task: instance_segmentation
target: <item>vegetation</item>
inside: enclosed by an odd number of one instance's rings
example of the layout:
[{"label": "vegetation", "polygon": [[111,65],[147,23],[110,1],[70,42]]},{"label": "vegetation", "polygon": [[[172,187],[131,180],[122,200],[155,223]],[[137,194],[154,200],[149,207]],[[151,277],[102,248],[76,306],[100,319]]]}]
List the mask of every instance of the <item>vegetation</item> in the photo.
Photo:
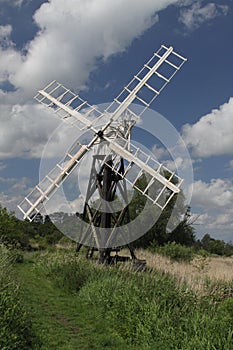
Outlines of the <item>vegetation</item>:
[{"label": "vegetation", "polygon": [[63,236],[53,224],[53,223],[47,220],[44,222],[38,221],[30,223],[29,221],[22,221],[16,218],[13,213],[8,213],[7,209],[0,206],[0,242],[1,242],[8,247],[13,247],[17,249],[26,250],[42,249],[48,246],[48,245],[57,243]]},{"label": "vegetation", "polygon": [[214,254],[222,256],[232,256],[233,254],[233,244],[230,242],[227,243],[221,240],[211,238],[209,234],[204,235],[204,236],[201,241],[199,239],[195,244],[196,248],[200,250],[201,249],[211,254]]},{"label": "vegetation", "polygon": [[34,335],[32,328],[32,324],[19,291],[19,285],[15,280],[15,274],[13,270],[13,264],[18,256],[15,252],[9,251],[2,243],[0,246],[0,263],[1,267],[0,274],[0,348],[3,350],[36,349],[39,344]]},{"label": "vegetation", "polygon": [[[220,279],[227,274],[224,266],[219,279],[215,280],[208,273],[215,259],[220,263],[227,262],[232,271],[232,258],[214,258],[211,254],[225,255],[229,256],[233,255],[233,244],[215,240],[206,234],[200,242],[195,239],[194,231],[190,224],[190,208],[175,232],[165,232],[169,211],[164,213],[146,237],[138,241],[135,246],[148,248],[136,255],[147,260],[148,269],[143,272],[134,271],[131,265],[115,266],[102,266],[86,260],[82,256],[76,257],[74,243],[72,247],[59,249],[54,247],[67,245],[67,241],[50,221],[41,217],[33,223],[20,221],[4,208],[0,207],[0,261],[2,268],[0,275],[0,348],[4,350],[25,349],[80,349],[85,350],[120,349],[205,350],[233,350],[232,338],[233,334],[233,278],[230,274],[226,282]],[[134,197],[130,212],[136,214],[136,202],[143,208],[143,201],[139,202]]]},{"label": "vegetation", "polygon": [[231,295],[219,290],[215,294],[211,286],[210,293],[202,296],[188,290],[184,284],[178,284],[175,278],[153,269],[145,272],[137,272],[128,265],[110,267],[98,265],[86,260],[82,257],[75,257],[74,250],[61,250],[47,251],[30,254],[23,264],[18,265],[18,272],[22,281],[25,294],[32,309],[32,318],[36,324],[37,334],[42,344],[42,349],[133,349],[194,350],[233,349],[232,336],[233,327],[232,300]]},{"label": "vegetation", "polygon": [[159,246],[155,245],[156,246],[151,245],[150,249],[152,252],[156,252],[162,255],[164,255],[168,257],[172,260],[181,261],[185,261],[190,262],[194,257],[195,256],[193,247],[187,247],[183,245],[172,242],[173,243],[168,243],[163,246]]},{"label": "vegetation", "polygon": [[[192,252],[203,251],[210,254],[216,254],[222,256],[233,256],[233,244],[211,238],[208,233],[200,240],[196,240],[194,227],[192,225],[190,207],[185,208],[184,203],[184,197],[181,195],[178,200],[178,208],[176,212],[176,219],[180,219],[185,210],[183,218],[177,227],[171,232],[166,231],[167,224],[175,203],[175,198],[171,201],[162,213],[153,227],[142,237],[133,243],[134,248],[147,248],[156,250],[155,247],[158,247],[158,251],[175,259],[182,259],[180,255],[183,250],[184,260],[188,260],[188,254],[191,259]],[[63,238],[63,234],[58,229],[50,220],[48,216],[39,218],[31,223],[27,221],[22,221],[16,218],[13,213],[8,213],[6,208],[0,206],[0,242],[4,243],[6,246],[28,251],[44,249],[48,246],[56,244]],[[145,206],[145,198],[137,191],[130,204],[130,214],[133,220]],[[55,213],[56,220],[61,220],[66,221],[66,214],[62,213]],[[153,215],[153,208],[148,209],[146,219],[150,220],[150,215]],[[191,249],[185,249],[185,247],[191,247]]]}]

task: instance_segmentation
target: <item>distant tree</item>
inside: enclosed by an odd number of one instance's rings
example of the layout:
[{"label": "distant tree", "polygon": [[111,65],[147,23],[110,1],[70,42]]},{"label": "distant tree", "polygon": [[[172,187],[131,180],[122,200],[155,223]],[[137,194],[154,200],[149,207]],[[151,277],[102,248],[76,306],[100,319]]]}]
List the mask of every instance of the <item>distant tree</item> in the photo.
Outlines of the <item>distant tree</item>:
[{"label": "distant tree", "polygon": [[191,210],[190,206],[188,206],[185,213],[184,217],[178,225],[171,233],[169,236],[169,240],[183,245],[190,246],[194,245],[195,241],[195,230],[193,226],[193,222],[191,214]]},{"label": "distant tree", "polygon": [[37,220],[30,222],[28,220],[22,221],[15,217],[14,213],[12,212],[9,213],[6,208],[3,208],[0,204],[0,242],[1,242],[10,247],[19,248],[25,250],[31,250],[33,245],[37,244],[45,246],[48,244],[55,244],[61,239],[63,235],[53,223],[47,219],[43,220],[42,214],[38,216]]},{"label": "distant tree", "polygon": [[231,242],[229,242],[225,244],[224,255],[229,256],[227,257],[232,256],[233,256],[233,243]]},{"label": "distant tree", "polygon": [[209,234],[205,234],[201,241],[201,248],[212,254],[222,255],[229,256],[233,255],[233,246],[231,242],[227,243],[222,240],[215,239],[210,236]]},{"label": "distant tree", "polygon": [[50,221],[47,221],[42,224],[41,223],[38,227],[37,233],[39,236],[44,238],[46,243],[49,244],[54,244],[58,242],[63,236],[63,235],[54,224]]},{"label": "distant tree", "polygon": [[206,250],[207,251],[209,251],[210,243],[212,239],[210,235],[209,234],[205,234],[202,239],[201,242],[202,248]]},{"label": "distant tree", "polygon": [[[162,245],[169,242],[174,242],[185,245],[190,246],[195,242],[195,231],[192,226],[191,213],[190,207],[185,205],[185,198],[182,192],[177,196],[176,195],[172,198],[164,209],[156,222],[152,228],[143,236],[132,245],[138,247],[142,247],[146,248],[152,244]],[[130,209],[131,219],[137,216],[142,210],[145,206],[147,200],[144,195],[137,191],[134,196],[130,204]],[[145,215],[147,220],[153,220],[153,215],[157,215],[159,209],[154,205],[150,205]],[[175,229],[168,232],[167,229],[167,225],[173,212],[173,220],[175,224]],[[139,188],[146,188],[146,178],[142,177],[138,180],[137,184]],[[159,188],[154,190],[159,191]]]},{"label": "distant tree", "polygon": [[13,212],[9,213],[6,208],[5,208],[0,205],[0,239],[5,245],[9,246],[13,246],[18,248],[27,249],[30,247],[29,240],[30,236],[32,235],[32,231],[29,223],[27,222],[22,222],[15,217]]},{"label": "distant tree", "polygon": [[210,253],[216,254],[219,255],[224,255],[225,243],[225,242],[221,240],[217,240],[213,239],[210,241],[210,245],[209,249]]}]

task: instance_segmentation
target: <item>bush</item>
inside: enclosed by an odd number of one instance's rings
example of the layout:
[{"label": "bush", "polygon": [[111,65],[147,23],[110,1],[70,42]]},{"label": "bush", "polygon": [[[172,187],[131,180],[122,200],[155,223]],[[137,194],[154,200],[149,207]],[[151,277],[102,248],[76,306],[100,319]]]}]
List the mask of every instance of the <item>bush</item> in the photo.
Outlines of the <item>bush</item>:
[{"label": "bush", "polygon": [[35,348],[34,343],[34,337],[31,323],[24,306],[20,294],[19,286],[15,280],[12,270],[12,263],[17,261],[18,257],[15,253],[8,250],[4,245],[0,245],[0,263],[1,267],[0,274],[0,349],[9,350],[19,349],[26,350]]},{"label": "bush", "polygon": [[159,247],[155,248],[157,252],[163,255],[168,257],[172,260],[177,261],[183,261],[190,262],[194,257],[194,248],[192,247],[187,247],[180,244],[176,244],[175,242],[171,242],[173,243],[168,243],[161,247]]}]

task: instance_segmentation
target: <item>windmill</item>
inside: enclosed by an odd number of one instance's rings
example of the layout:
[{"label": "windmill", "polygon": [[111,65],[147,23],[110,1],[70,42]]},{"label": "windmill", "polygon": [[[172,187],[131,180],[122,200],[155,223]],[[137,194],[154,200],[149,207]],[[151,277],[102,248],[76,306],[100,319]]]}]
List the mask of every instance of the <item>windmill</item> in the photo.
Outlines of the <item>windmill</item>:
[{"label": "windmill", "polygon": [[[169,47],[161,46],[110,105],[102,112],[95,106],[90,105],[78,95],[54,80],[43,89],[39,90],[35,98],[38,102],[52,110],[58,117],[79,130],[91,132],[92,137],[84,143],[76,141],[62,160],[40,182],[18,206],[25,218],[31,221],[37,216],[56,191],[94,147],[95,152],[93,156],[92,163],[85,201],[83,217],[88,223],[77,238],[78,250],[84,245],[92,247],[90,254],[92,256],[94,249],[99,251],[100,261],[110,261],[111,251],[125,244],[129,247],[132,259],[136,257],[129,243],[131,238],[130,233],[120,229],[122,224],[130,221],[129,213],[127,185],[138,191],[162,211],[175,194],[179,193],[182,182],[181,178],[161,164],[149,154],[134,146],[131,140],[131,130],[138,119],[151,104],[182,66],[187,59],[174,51],[173,47]],[[96,209],[92,209],[90,203],[91,199],[97,191],[99,198]],[[114,208],[117,190],[121,195],[122,208]],[[138,186],[138,180],[143,176],[147,177],[144,186]],[[140,113],[134,111],[135,102],[141,105]]]}]

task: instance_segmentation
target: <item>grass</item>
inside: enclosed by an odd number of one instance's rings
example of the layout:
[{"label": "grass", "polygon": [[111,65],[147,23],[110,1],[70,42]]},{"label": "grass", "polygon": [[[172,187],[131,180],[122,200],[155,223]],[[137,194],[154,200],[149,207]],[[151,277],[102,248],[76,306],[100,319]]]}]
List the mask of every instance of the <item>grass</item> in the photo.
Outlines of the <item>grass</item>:
[{"label": "grass", "polygon": [[[128,264],[110,267],[99,265],[86,260],[82,257],[75,257],[73,249],[58,249],[51,251],[46,251],[29,254],[25,257],[24,262],[14,267],[21,285],[21,293],[32,321],[32,329],[37,339],[38,349],[95,350],[111,349],[130,350],[233,350],[232,336],[233,332],[233,300],[230,292],[233,280],[226,272],[224,281],[215,278],[217,267],[217,261],[213,260],[215,267],[211,267],[212,261],[204,262],[186,263],[171,262],[169,259],[143,251],[138,251],[137,255],[142,258],[146,258],[149,270],[145,272],[137,272]],[[205,281],[204,289],[192,290],[195,278],[201,279],[201,275],[209,273],[209,285]],[[219,260],[221,268],[231,263],[227,260]],[[191,268],[194,276],[189,280],[187,276]]]},{"label": "grass", "polygon": [[[51,276],[48,276],[48,271],[45,271],[45,266],[40,265],[40,258],[44,259],[43,254],[36,257],[26,259],[25,263],[17,267],[25,302],[26,302],[31,315],[34,328],[40,341],[42,350],[53,349],[62,349],[66,350],[73,349],[81,349],[83,350],[96,349],[112,348],[117,349],[115,346],[121,345],[122,340],[112,332],[108,325],[95,314],[92,309],[88,308],[80,302],[77,294],[68,291],[69,288],[62,288],[56,284]],[[47,255],[46,260],[49,259]],[[118,348],[123,349],[124,347]]]},{"label": "grass", "polygon": [[0,274],[0,350],[37,349],[38,340],[33,332],[31,320],[26,311],[26,309],[19,291],[19,285],[16,280],[15,272],[13,268],[13,265],[16,259],[14,252],[7,250],[4,245],[0,244],[0,263],[1,267]]},{"label": "grass", "polygon": [[154,254],[148,251],[142,250],[138,250],[136,254],[138,258],[146,259],[147,263],[147,266],[158,271],[168,274],[172,277],[175,277],[176,281],[179,285],[186,285],[189,290],[195,291],[199,294],[206,295],[213,293],[218,285],[221,289],[224,285],[228,290],[229,296],[233,296],[233,258],[231,258],[196,256],[190,263],[184,262],[171,261],[169,258],[158,254]]}]

